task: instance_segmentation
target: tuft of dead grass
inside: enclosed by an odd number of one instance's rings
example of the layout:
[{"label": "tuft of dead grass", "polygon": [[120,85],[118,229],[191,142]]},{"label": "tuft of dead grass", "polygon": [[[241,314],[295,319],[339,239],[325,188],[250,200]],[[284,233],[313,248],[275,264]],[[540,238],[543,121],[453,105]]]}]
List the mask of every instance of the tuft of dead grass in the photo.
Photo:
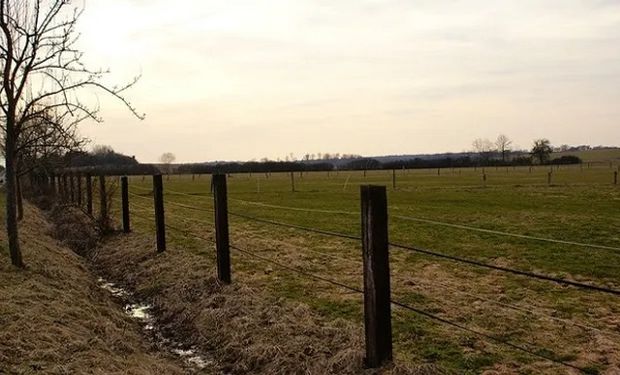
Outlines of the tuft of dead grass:
[{"label": "tuft of dead grass", "polygon": [[[15,374],[43,373],[48,374],[181,374],[187,372],[175,358],[156,353],[140,336],[140,327],[123,313],[119,306],[112,302],[106,292],[99,288],[83,259],[48,235],[54,228],[46,220],[40,211],[29,204],[25,204],[25,219],[20,225],[22,249],[27,265],[26,270],[17,270],[11,266],[7,256],[0,257],[0,373]],[[5,249],[6,238],[4,231],[0,231],[0,242]],[[69,231],[68,226],[62,225],[63,230]]]},{"label": "tuft of dead grass", "polygon": [[441,372],[433,366],[421,365],[417,367],[392,366],[378,370],[364,370],[363,365],[363,328],[341,319],[328,321],[310,309],[307,305],[276,297],[241,280],[233,280],[233,285],[222,285],[214,277],[214,263],[209,257],[174,248],[163,254],[155,255],[152,239],[139,234],[131,234],[107,239],[92,261],[109,279],[123,284],[154,304],[158,323],[166,334],[212,353],[218,364],[219,372],[235,374],[348,374],[373,373],[398,374],[436,374]]},{"label": "tuft of dead grass", "polygon": [[81,210],[72,206],[66,205],[55,205],[49,212],[49,217],[52,227],[48,234],[53,237],[61,241],[66,246],[81,256],[85,256],[91,251],[96,249],[101,233],[99,227]]}]

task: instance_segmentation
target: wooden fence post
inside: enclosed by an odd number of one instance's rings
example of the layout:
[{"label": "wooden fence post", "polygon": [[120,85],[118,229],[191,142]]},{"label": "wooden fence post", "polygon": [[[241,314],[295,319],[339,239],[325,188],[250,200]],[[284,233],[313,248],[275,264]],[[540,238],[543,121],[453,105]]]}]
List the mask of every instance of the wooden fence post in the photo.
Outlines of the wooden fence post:
[{"label": "wooden fence post", "polygon": [[74,175],[72,172],[69,177],[70,191],[70,201],[72,204],[75,203],[76,199],[75,193],[75,180]]},{"label": "wooden fence post", "polygon": [[483,173],[482,177],[483,181],[484,188],[485,186],[486,188],[487,177],[486,173]]},{"label": "wooden fence post", "polygon": [[295,187],[295,183],[294,172],[290,172],[291,186],[291,191],[294,192],[296,191]]},{"label": "wooden fence post", "polygon": [[92,176],[89,174],[87,174],[86,179],[86,196],[87,210],[87,214],[91,216],[93,215],[93,205]]},{"label": "wooden fence post", "polygon": [[108,213],[106,186],[105,175],[99,175],[99,181],[100,209],[99,216],[101,224],[105,227],[107,225]]},{"label": "wooden fence post", "polygon": [[130,220],[129,203],[128,180],[128,176],[121,176],[121,186],[122,206],[122,210],[123,232],[126,233],[130,233],[131,229],[130,228]]},{"label": "wooden fence post", "polygon": [[82,207],[82,175],[78,173],[77,178],[77,203],[78,207]]},{"label": "wooden fence post", "polygon": [[618,171],[614,171],[614,185],[617,185],[618,183]]},{"label": "wooden fence post", "polygon": [[227,185],[226,176],[221,174],[213,175],[214,193],[215,222],[216,236],[217,264],[218,279],[226,284],[231,284],[231,279],[230,252],[229,239],[228,215],[227,202]]},{"label": "wooden fence post", "polygon": [[161,173],[153,176],[154,206],[155,216],[156,232],[157,252],[160,253],[166,251],[165,220],[164,211],[163,188],[163,182]]},{"label": "wooden fence post", "polygon": [[392,360],[392,340],[389,261],[388,218],[386,188],[382,186],[361,186],[362,241],[364,272],[364,308],[366,353],[365,364],[371,368],[376,368]]}]

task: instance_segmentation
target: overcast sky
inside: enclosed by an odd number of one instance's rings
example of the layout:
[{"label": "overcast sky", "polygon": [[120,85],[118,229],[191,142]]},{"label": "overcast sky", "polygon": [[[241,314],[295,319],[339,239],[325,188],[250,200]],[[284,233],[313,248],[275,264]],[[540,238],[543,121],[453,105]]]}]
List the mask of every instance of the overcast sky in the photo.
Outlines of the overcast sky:
[{"label": "overcast sky", "polygon": [[241,160],[282,157],[291,152],[300,157],[306,153],[335,152],[367,155],[421,153],[470,150],[473,139],[506,133],[518,146],[528,147],[534,138],[547,137],[555,144],[620,144],[620,0],[520,0],[516,1],[398,0],[252,0],[245,1],[179,0],[89,0],[81,21],[81,44],[91,67],[111,68],[110,80],[121,83],[140,73],[141,81],[128,95],[146,119],[139,122],[119,104],[101,97],[103,124],[85,124],[81,131],[96,144],[107,144],[144,162],[155,162],[163,152],[174,152],[178,161]]}]

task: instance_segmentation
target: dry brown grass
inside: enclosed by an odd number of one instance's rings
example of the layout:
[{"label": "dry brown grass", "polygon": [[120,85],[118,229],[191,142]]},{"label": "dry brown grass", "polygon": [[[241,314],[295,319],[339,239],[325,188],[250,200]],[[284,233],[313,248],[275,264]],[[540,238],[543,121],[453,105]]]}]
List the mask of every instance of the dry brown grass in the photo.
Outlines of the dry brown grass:
[{"label": "dry brown grass", "polygon": [[[25,221],[20,225],[23,255],[27,263],[27,269],[22,271],[14,269],[10,264],[7,256],[0,257],[0,374],[29,374],[33,373],[54,374],[179,374],[186,372],[174,358],[158,354],[141,338],[139,325],[128,318],[122,311],[96,283],[96,279],[90,272],[83,259],[47,235],[52,229],[38,209],[26,204]],[[4,231],[0,231],[0,240],[5,248],[6,239]]]},{"label": "dry brown grass", "polygon": [[237,279],[229,286],[222,285],[212,277],[214,273],[213,262],[209,257],[197,255],[179,248],[171,248],[167,253],[156,255],[151,239],[138,233],[109,239],[94,257],[94,263],[111,280],[124,283],[141,297],[152,301],[158,314],[158,322],[166,333],[214,354],[221,372],[236,374],[349,374],[369,373],[416,374],[437,374],[437,369],[431,366],[406,367],[402,366],[385,368],[378,371],[364,370],[362,365],[363,351],[363,333],[361,327],[344,320],[327,321],[303,304],[275,297],[261,289],[253,288],[261,282],[251,283]]}]

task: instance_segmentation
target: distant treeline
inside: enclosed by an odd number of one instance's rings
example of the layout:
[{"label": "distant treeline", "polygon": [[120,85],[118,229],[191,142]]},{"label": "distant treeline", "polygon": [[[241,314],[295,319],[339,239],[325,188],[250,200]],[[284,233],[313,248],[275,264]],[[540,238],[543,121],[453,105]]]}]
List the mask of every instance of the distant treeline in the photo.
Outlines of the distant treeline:
[{"label": "distant treeline", "polygon": [[335,169],[334,165],[328,162],[306,163],[290,161],[282,161],[284,162],[273,161],[257,162],[256,161],[240,163],[236,162],[230,163],[206,164],[186,164],[182,165],[177,168],[178,173],[191,173],[200,174],[223,173],[243,173],[254,172],[258,173],[271,172],[310,171],[327,171]]},{"label": "distant treeline", "polygon": [[[526,166],[533,165],[531,157],[522,156],[516,157],[510,160],[504,161],[500,159],[483,159],[466,156],[457,158],[425,159],[418,158],[414,159],[402,160],[379,163],[382,169],[400,169],[404,168],[409,169],[438,168],[488,167],[499,166]],[[560,165],[579,164],[582,162],[579,157],[570,155],[571,156],[564,156],[550,160],[544,164],[551,165]],[[350,164],[349,169],[367,169],[362,167],[363,163]]]},{"label": "distant treeline", "polygon": [[[467,156],[457,158],[423,159],[419,158],[399,160],[384,162],[371,158],[361,158],[352,160],[337,168],[332,162],[318,162],[314,163],[295,161],[277,161],[234,163],[202,164],[185,164],[178,167],[176,172],[183,174],[239,173],[246,173],[253,172],[257,173],[272,172],[311,171],[352,170],[395,169],[456,168],[490,166],[523,166],[532,165],[532,159],[528,157],[517,157],[505,162],[496,159],[484,160]],[[547,164],[556,165],[579,164],[582,160],[575,156],[564,156],[549,161]]]},{"label": "distant treeline", "polygon": [[[314,171],[350,170],[403,169],[452,168],[507,166],[528,166],[533,164],[532,159],[526,156],[518,156],[506,161],[495,159],[486,159],[469,156],[428,159],[419,158],[398,160],[382,161],[372,158],[359,158],[343,163],[338,166],[331,162],[325,161],[310,162],[306,161],[263,161],[239,162],[208,164],[204,163],[190,164],[182,164],[173,170],[169,168],[163,171],[151,164],[140,164],[135,158],[110,151],[94,153],[76,152],[64,156],[64,171],[70,171],[76,173],[114,175],[149,175],[161,173],[198,174],[229,173],[252,173]],[[581,164],[581,159],[575,156],[563,156],[547,161],[547,165]]]},{"label": "distant treeline", "polygon": [[141,164],[134,157],[121,154],[114,151],[108,147],[102,147],[94,152],[73,151],[64,155],[58,165],[62,166],[60,169],[71,172],[95,175],[142,175],[140,174],[149,175],[161,173],[158,168],[150,164]]}]

